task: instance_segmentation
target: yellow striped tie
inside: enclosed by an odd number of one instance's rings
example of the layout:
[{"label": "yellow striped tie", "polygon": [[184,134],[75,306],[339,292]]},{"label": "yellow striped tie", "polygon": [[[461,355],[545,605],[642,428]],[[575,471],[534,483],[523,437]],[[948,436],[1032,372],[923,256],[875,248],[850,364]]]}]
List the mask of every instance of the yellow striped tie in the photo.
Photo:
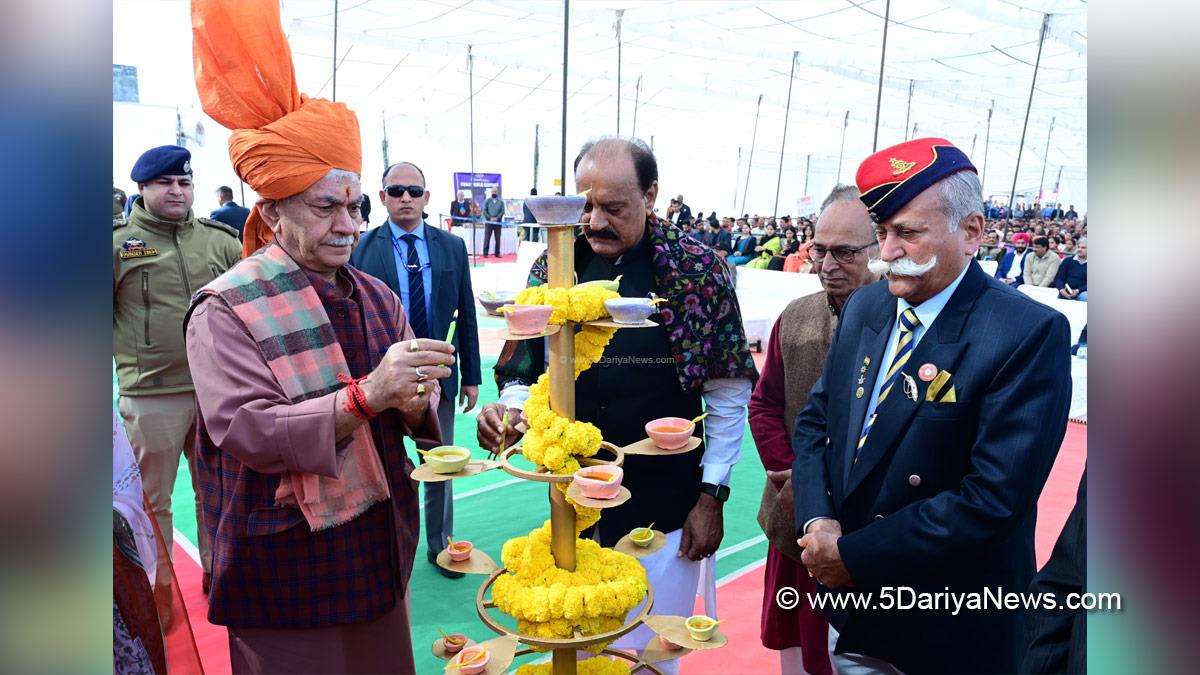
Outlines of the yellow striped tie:
[{"label": "yellow striped tie", "polygon": [[876,404],[876,410],[864,428],[857,446],[855,457],[856,462],[877,417],[878,408],[885,400],[898,379],[902,368],[908,361],[914,348],[914,332],[916,327],[920,325],[920,321],[913,309],[909,308],[902,313],[900,319],[900,333],[895,355],[891,364],[886,373],[884,383],[880,391]]}]

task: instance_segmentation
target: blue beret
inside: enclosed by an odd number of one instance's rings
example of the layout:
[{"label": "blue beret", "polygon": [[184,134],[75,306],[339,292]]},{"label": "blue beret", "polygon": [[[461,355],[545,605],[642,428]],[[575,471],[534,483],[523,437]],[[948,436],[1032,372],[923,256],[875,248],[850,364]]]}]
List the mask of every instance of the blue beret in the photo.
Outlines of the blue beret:
[{"label": "blue beret", "polygon": [[863,161],[858,170],[856,180],[861,199],[875,222],[882,223],[888,220],[919,194],[947,176],[963,170],[977,171],[967,156],[947,140],[940,138],[922,138],[909,141],[878,151]]},{"label": "blue beret", "polygon": [[136,162],[131,172],[131,179],[138,183],[147,182],[163,175],[192,175],[190,164],[191,153],[185,148],[173,145],[166,145],[153,148],[143,153]]}]

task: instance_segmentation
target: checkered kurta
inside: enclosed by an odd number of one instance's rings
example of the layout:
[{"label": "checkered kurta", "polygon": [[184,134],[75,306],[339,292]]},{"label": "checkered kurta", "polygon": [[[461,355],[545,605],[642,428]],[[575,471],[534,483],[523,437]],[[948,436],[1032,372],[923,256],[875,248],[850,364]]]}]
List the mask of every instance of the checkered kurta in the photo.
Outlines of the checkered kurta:
[{"label": "checkered kurta", "polygon": [[[409,477],[413,466],[405,452],[403,438],[407,428],[397,411],[388,409],[369,423],[374,442],[380,453],[392,496],[347,523],[313,533],[298,508],[275,506],[275,495],[280,475],[257,473],[218,448],[208,435],[202,418],[197,421],[205,522],[212,542],[214,585],[210,598],[209,620],[215,624],[248,628],[310,628],[364,621],[379,617],[395,605],[397,589],[405,589],[412,567],[420,525],[416,485]],[[322,302],[353,377],[367,375],[378,363],[383,349],[401,339],[391,308],[399,305],[384,283],[347,266],[339,271],[354,287],[348,297],[342,297],[334,285],[315,275],[306,275]]]}]

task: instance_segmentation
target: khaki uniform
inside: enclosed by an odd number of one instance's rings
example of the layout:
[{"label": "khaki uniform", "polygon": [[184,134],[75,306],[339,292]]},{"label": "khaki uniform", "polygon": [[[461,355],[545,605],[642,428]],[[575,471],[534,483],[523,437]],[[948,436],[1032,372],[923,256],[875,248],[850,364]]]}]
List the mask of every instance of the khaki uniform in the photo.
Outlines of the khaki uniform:
[{"label": "khaki uniform", "polygon": [[[173,528],[171,501],[181,453],[194,462],[195,407],[193,387],[185,351],[183,321],[192,294],[240,260],[241,249],[236,230],[222,223],[190,214],[181,222],[162,221],[149,213],[139,198],[127,219],[113,221],[113,350],[120,392],[119,409],[141,470],[144,487],[166,541],[167,551],[171,551]],[[197,496],[196,505],[202,564],[206,572],[210,567],[207,538]],[[198,471],[190,465],[194,490]]]}]

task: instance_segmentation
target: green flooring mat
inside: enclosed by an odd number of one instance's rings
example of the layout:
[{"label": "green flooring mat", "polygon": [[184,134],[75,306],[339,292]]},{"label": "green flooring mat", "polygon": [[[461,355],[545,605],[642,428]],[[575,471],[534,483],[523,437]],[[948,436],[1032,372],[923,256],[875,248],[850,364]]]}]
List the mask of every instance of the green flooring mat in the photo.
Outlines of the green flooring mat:
[{"label": "green flooring mat", "polygon": [[[492,471],[473,478],[454,481],[455,536],[470,540],[498,561],[503,543],[512,537],[521,536],[540,525],[550,516],[546,484],[519,480],[501,471]],[[411,580],[412,637],[418,672],[440,672],[442,662],[431,654],[429,647],[438,636],[438,627],[448,632],[462,632],[479,641],[493,637],[475,614],[475,596],[484,577],[475,575],[455,580],[444,578],[425,559],[423,531]],[[731,498],[725,507],[725,537],[717,557],[717,579],[764,560],[767,545],[755,520],[765,474],[747,426],[742,446],[742,458],[732,471]],[[197,541],[193,493],[186,463],[182,461],[173,497],[174,527],[193,544]],[[476,411],[455,417],[455,439],[459,444],[475,448]],[[483,356],[484,381],[480,393],[480,402],[494,401],[499,396],[490,374],[496,358]],[[481,328],[499,328],[501,321],[480,315]]]}]

